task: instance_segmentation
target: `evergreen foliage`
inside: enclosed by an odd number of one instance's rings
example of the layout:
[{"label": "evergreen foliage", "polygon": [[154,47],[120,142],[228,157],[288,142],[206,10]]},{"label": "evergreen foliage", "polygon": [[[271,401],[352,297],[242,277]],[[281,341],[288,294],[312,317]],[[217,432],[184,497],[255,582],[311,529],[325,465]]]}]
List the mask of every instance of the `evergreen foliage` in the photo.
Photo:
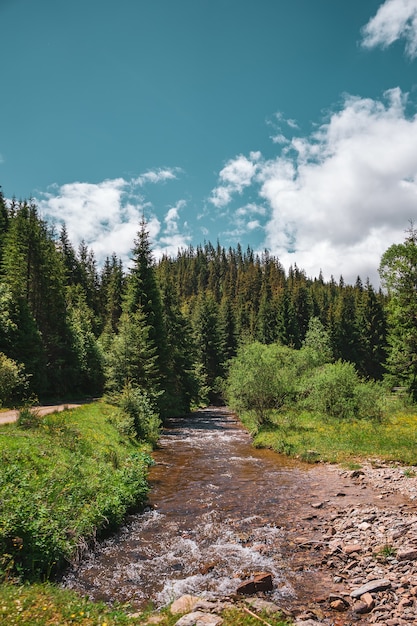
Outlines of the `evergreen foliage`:
[{"label": "evergreen foliage", "polygon": [[[383,258],[383,278],[389,291],[388,296],[358,279],[354,285],[346,285],[343,279],[325,282],[322,275],[311,279],[295,265],[285,272],[279,260],[265,251],[259,255],[249,247],[224,248],[210,243],[179,250],[175,257],[154,261],[145,218],[141,218],[132,249],[132,261],[128,272],[114,253],[108,256],[102,268],[98,268],[94,254],[83,241],[75,251],[64,224],[59,236],[43,221],[34,202],[7,202],[0,192],[0,352],[23,367],[32,392],[41,398],[71,393],[100,395],[103,391],[120,392],[128,383],[155,398],[161,415],[185,412],[195,403],[218,399],[220,379],[226,376],[230,364],[242,345],[254,342],[264,345],[278,344],[298,350],[310,347],[310,358],[317,358],[313,344],[325,340],[325,362],[341,360],[350,362],[363,377],[380,380],[384,377],[386,361],[394,383],[414,389],[417,370],[412,374],[414,343],[412,325],[415,290],[406,276],[414,273],[410,256],[402,269],[404,281],[396,286],[388,276],[391,264],[400,248],[390,249]],[[404,245],[408,255],[412,254],[415,236],[411,234]],[[387,344],[387,315],[390,331]],[[398,278],[398,266],[393,274]]]},{"label": "evergreen foliage", "polygon": [[387,366],[388,371],[391,376],[391,382],[395,385],[402,385],[406,387],[413,401],[417,401],[417,231],[411,223],[404,243],[392,245],[383,255],[379,269],[382,282],[388,292],[389,298],[387,308],[388,313],[389,331],[388,339],[390,348]]}]

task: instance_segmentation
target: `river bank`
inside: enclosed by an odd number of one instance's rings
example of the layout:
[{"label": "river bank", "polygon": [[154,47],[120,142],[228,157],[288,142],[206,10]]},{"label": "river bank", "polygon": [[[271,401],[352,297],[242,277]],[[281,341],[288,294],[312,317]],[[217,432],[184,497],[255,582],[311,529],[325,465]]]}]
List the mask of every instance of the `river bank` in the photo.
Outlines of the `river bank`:
[{"label": "river bank", "polygon": [[[415,622],[417,618],[417,482],[413,468],[373,461],[363,463],[359,469],[347,470],[337,466],[320,464],[311,470],[316,478],[316,488],[299,512],[292,528],[288,529],[292,554],[290,558],[295,577],[301,584],[310,577],[315,580],[316,598],[311,594],[307,603],[293,602],[286,605],[300,621],[311,619],[327,624],[379,623],[394,626]],[[367,584],[369,592],[362,589]]]},{"label": "river bank", "polygon": [[[235,602],[251,601],[259,595],[253,611],[262,610],[261,599],[269,601],[268,611],[282,610],[299,624],[319,625],[380,624],[398,626],[417,621],[417,479],[414,468],[380,461],[364,462],[352,469],[321,463],[307,465],[266,450],[252,449],[250,437],[230,411],[211,407],[187,418],[172,420],[164,433],[149,476],[152,489],[148,509],[144,514],[130,516],[121,530],[103,543],[67,578],[66,586],[97,599],[129,603],[128,622],[116,621],[107,623],[174,624],[183,618],[156,613],[145,622],[141,608],[149,599],[158,607],[165,607],[185,594],[199,598],[182,611],[206,613],[215,617]],[[272,592],[248,597],[236,594],[237,589],[260,571],[272,574]],[[267,618],[268,623],[277,624],[276,618]]]},{"label": "river bank", "polygon": [[[273,615],[280,609],[299,626],[349,626],[355,624],[383,624],[387,626],[399,626],[417,622],[417,479],[413,468],[373,461],[363,463],[360,469],[348,470],[336,465],[319,464],[311,469],[314,489],[306,500],[298,503],[293,520],[285,528],[285,554],[288,564],[287,574],[295,593],[270,603],[270,594],[257,594],[258,598],[245,598],[248,608],[258,612],[262,610]],[[187,595],[174,602],[172,611],[189,612],[187,616],[175,622],[179,626],[195,624],[193,616],[206,614],[207,624],[220,624],[213,615],[219,618],[230,602],[240,599],[235,596],[216,602],[207,602],[204,598]],[[154,617],[149,623],[158,623],[158,617]],[[272,618],[264,623],[275,624]]]},{"label": "river bank", "polygon": [[[235,598],[237,588],[257,571],[271,572],[275,589],[267,594],[268,600],[298,621],[315,620],[315,624],[387,623],[398,624],[409,623],[417,617],[414,589],[417,585],[415,562],[412,549],[417,539],[417,482],[412,468],[379,462],[365,463],[353,470],[326,464],[306,465],[266,450],[253,450],[248,436],[228,410],[210,407],[188,421],[174,419],[163,437],[150,474],[151,490],[150,508],[144,516],[131,518],[121,533],[107,542],[65,581],[70,587],[104,600],[117,599],[141,606],[143,596],[161,607],[185,594],[216,603]],[[366,583],[381,579],[388,581],[364,599],[350,596]]]}]

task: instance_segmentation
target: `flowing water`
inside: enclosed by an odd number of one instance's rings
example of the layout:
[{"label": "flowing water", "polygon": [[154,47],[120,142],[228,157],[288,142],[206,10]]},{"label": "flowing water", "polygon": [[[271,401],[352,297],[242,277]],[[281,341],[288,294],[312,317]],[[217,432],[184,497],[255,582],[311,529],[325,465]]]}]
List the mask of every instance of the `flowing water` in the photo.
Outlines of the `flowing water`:
[{"label": "flowing water", "polygon": [[169,419],[154,457],[156,462],[150,473],[151,490],[148,510],[129,517],[125,526],[116,534],[102,543],[65,576],[64,585],[98,600],[129,602],[139,609],[151,602],[159,608],[186,592],[213,599],[235,593],[238,584],[255,572],[264,571],[272,573],[274,581],[273,599],[277,601],[294,594],[286,554],[286,528],[311,490],[311,481],[305,468],[268,450],[256,450],[251,446],[250,437],[231,413],[224,409],[210,407],[185,418]]}]

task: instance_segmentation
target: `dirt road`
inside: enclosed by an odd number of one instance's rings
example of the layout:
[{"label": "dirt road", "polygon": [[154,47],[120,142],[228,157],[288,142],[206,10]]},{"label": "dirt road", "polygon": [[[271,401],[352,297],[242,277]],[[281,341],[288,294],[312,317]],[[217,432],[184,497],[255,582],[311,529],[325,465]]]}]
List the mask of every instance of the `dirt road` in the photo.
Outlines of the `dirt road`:
[{"label": "dirt road", "polygon": [[[49,405],[38,407],[34,407],[39,415],[45,415],[50,413],[64,411],[62,410],[76,408],[81,406],[86,402],[80,402],[78,403],[71,403],[56,405]],[[0,425],[3,424],[11,423],[17,420],[19,412],[19,410],[8,410],[10,411],[0,412]]]}]

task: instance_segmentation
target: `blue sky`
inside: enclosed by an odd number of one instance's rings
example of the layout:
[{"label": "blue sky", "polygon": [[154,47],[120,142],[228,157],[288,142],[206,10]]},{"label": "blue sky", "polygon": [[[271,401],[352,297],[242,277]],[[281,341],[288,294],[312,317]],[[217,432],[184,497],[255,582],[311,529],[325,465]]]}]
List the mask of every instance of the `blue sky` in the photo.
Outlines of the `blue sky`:
[{"label": "blue sky", "polygon": [[325,278],[342,276],[350,283],[359,275],[377,284],[379,259],[389,245],[403,240],[409,221],[417,218],[417,0],[116,0],[0,0],[1,49],[0,54],[0,182],[6,197],[35,198],[45,218],[59,225],[64,221],[75,246],[83,239],[94,249],[99,263],[114,251],[127,262],[142,211],[147,218],[156,256],[207,241],[227,247],[240,243],[260,251],[267,247],[287,268],[295,263],[313,277],[322,271]]}]

